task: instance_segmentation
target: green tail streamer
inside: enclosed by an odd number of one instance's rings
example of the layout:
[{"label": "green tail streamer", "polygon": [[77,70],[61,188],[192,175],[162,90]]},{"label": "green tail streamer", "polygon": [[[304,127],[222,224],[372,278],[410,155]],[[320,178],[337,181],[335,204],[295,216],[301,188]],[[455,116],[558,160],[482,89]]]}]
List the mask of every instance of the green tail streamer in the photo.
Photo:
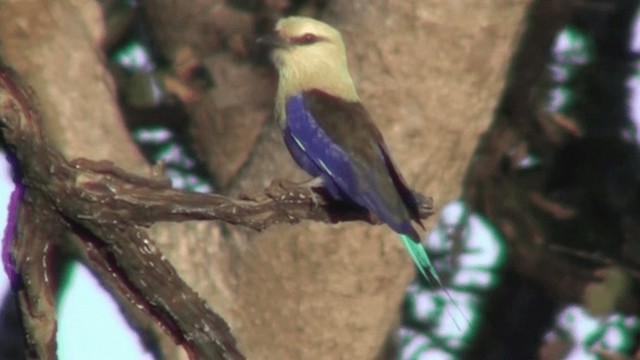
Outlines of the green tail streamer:
[{"label": "green tail streamer", "polygon": [[[458,306],[454,299],[451,296],[448,291],[443,285],[433,266],[423,245],[415,242],[408,236],[403,234],[400,234],[401,239],[417,267],[420,272],[428,282],[435,281],[440,288],[443,289],[449,299],[453,303],[467,323],[468,325],[469,323],[468,319]],[[458,328],[460,328],[452,314],[449,314]]]}]

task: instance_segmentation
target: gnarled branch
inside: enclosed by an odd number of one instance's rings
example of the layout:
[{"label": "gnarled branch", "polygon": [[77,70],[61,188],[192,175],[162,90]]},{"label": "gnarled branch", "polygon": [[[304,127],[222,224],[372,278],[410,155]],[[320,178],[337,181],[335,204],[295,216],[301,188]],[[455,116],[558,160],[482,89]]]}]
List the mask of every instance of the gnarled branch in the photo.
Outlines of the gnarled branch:
[{"label": "gnarled branch", "polygon": [[[109,162],[79,159],[69,162],[55,149],[48,144],[40,129],[40,116],[27,93],[15,80],[8,70],[0,68],[0,125],[5,140],[17,157],[26,194],[38,199],[42,203],[37,207],[23,207],[23,211],[42,212],[53,216],[52,221],[69,225],[63,231],[72,231],[82,239],[91,264],[101,274],[111,274],[117,290],[136,305],[145,309],[180,343],[184,343],[187,351],[192,358],[223,359],[243,359],[225,321],[208,307],[206,303],[180,278],[173,267],[159,251],[144,229],[157,221],[219,220],[260,230],[276,223],[296,223],[305,219],[327,222],[362,220],[375,224],[380,222],[363,209],[332,202],[322,188],[314,188],[277,181],[262,195],[235,199],[217,195],[188,193],[172,189],[168,181],[154,177],[147,178],[128,173]],[[28,256],[18,256],[18,243],[23,248],[42,252],[42,236],[38,235],[12,244],[16,270],[20,276],[25,276]],[[48,331],[45,338],[38,338],[39,334],[34,331],[29,334],[34,337],[32,347],[41,356],[53,358],[55,347],[51,344],[53,331]],[[50,284],[42,281],[34,283],[44,289],[27,289],[24,300],[29,303],[40,290],[51,294]],[[434,212],[431,198],[419,196],[421,215],[424,219]],[[30,228],[34,231],[49,224],[29,222],[24,218],[18,233]],[[47,323],[55,329],[55,317],[51,316]],[[24,316],[28,318],[33,314],[27,309],[23,309]],[[46,277],[46,272],[42,271],[35,276]]]}]

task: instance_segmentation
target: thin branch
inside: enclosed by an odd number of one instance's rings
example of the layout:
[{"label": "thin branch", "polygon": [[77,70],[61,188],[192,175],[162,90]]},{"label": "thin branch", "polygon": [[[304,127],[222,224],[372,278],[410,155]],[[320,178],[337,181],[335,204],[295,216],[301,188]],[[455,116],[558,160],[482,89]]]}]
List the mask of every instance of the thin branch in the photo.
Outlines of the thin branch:
[{"label": "thin branch", "polygon": [[[80,218],[107,221],[115,220],[137,225],[146,226],[159,221],[219,220],[260,231],[278,223],[287,223],[294,224],[304,220],[311,220],[332,223],[359,220],[375,224],[381,224],[368,211],[345,203],[337,203],[331,200],[323,188],[311,188],[302,184],[296,184],[281,180],[275,180],[263,194],[250,196],[246,195],[239,199],[213,194],[190,193],[172,189],[168,182],[142,177],[127,173],[108,162],[97,162],[85,159],[77,159],[72,162],[74,170],[82,175],[75,175],[79,180],[72,189],[64,189],[77,193],[73,194],[89,203],[79,205],[74,214]],[[426,218],[434,212],[432,198],[416,194],[420,202],[419,207],[422,218]],[[95,202],[105,205],[96,209]]]}]

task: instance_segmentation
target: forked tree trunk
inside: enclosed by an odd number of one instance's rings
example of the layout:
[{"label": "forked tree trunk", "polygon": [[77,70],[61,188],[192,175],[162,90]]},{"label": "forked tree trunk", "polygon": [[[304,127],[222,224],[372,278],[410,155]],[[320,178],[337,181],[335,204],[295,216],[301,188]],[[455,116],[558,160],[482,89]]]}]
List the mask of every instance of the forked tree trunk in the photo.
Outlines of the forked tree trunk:
[{"label": "forked tree trunk", "polygon": [[[414,270],[396,235],[386,227],[352,223],[334,225],[306,222],[297,225],[276,225],[260,233],[224,224],[200,221],[181,224],[154,224],[151,235],[184,280],[228,322],[244,354],[251,359],[373,359],[381,352],[386,338],[398,321],[398,309]],[[520,33],[528,1],[438,1],[432,0],[388,1],[332,1],[319,17],[335,26],[344,33],[352,75],[362,98],[380,128],[401,171],[415,190],[433,196],[437,207],[460,195],[462,180],[478,138],[488,126],[505,81],[506,71]],[[68,159],[83,157],[99,160],[107,159],[132,172],[145,173],[149,170],[125,129],[100,47],[102,27],[95,2],[60,0],[49,1],[23,0],[0,3],[0,53],[3,63],[15,70],[36,93],[44,113],[46,134]],[[305,179],[286,153],[277,128],[269,118],[275,81],[268,69],[247,65],[247,61],[226,55],[223,47],[213,54],[200,54],[213,72],[215,87],[190,109],[193,114],[200,114],[200,124],[208,118],[219,125],[209,134],[199,131],[196,136],[228,136],[229,132],[215,134],[215,129],[230,128],[245,115],[256,121],[242,124],[248,131],[233,131],[233,142],[246,143],[246,156],[233,158],[236,163],[223,177],[229,181],[224,191],[232,194],[258,192],[274,178]],[[168,52],[185,45],[206,51],[206,37],[181,32],[208,30],[206,16],[219,16],[223,3],[210,1],[201,12],[186,7],[202,4],[172,0],[144,1],[151,21],[163,49]],[[229,90],[249,95],[251,111],[235,103],[210,106]],[[220,77],[227,73],[255,74],[257,81],[241,82],[216,77],[216,68]],[[214,153],[224,157],[224,147]],[[218,70],[227,65],[229,72]],[[233,83],[234,88],[219,85]],[[238,86],[249,87],[243,93]]]}]

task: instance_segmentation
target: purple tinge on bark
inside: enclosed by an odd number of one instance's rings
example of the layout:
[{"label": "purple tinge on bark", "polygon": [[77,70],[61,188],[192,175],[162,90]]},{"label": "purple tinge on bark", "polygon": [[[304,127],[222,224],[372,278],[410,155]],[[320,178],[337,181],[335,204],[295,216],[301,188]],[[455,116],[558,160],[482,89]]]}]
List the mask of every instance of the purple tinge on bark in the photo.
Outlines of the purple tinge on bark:
[{"label": "purple tinge on bark", "polygon": [[16,181],[15,183],[15,187],[11,195],[8,206],[8,215],[2,243],[2,260],[4,267],[4,269],[10,281],[11,287],[14,291],[19,287],[19,277],[15,267],[15,262],[11,255],[12,240],[15,238],[20,202],[22,198],[23,190],[23,185]]}]

